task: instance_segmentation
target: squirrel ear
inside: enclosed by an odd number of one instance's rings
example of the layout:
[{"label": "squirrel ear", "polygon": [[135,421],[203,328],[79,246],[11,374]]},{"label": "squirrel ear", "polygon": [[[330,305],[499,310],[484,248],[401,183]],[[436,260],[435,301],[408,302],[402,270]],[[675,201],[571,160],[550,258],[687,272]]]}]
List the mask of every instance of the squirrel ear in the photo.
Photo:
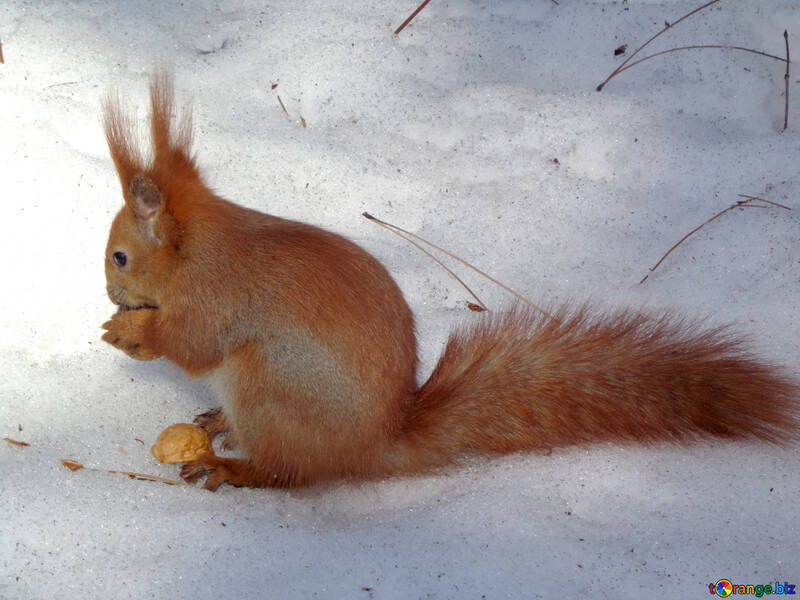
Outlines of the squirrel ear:
[{"label": "squirrel ear", "polygon": [[136,175],[130,184],[127,202],[133,212],[142,233],[153,241],[160,243],[163,241],[163,229],[159,219],[163,205],[163,198],[161,192],[152,180],[142,175]]}]

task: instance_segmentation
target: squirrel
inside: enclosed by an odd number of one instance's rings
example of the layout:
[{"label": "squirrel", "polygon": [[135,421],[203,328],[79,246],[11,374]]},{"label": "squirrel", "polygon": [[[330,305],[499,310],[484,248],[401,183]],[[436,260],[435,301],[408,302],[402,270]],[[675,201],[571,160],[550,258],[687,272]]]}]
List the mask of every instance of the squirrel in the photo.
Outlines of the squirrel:
[{"label": "squirrel", "polygon": [[418,387],[414,317],[397,284],[378,260],[350,240],[322,229],[245,208],[217,196],[204,182],[192,152],[192,118],[187,109],[179,120],[174,113],[174,86],[171,74],[157,72],[150,81],[152,155],[146,159],[135,134],[135,123],[115,95],[104,102],[104,127],[109,149],[121,183],[124,205],[112,223],[105,258],[108,297],[119,309],[104,325],[103,339],[139,361],[165,357],[193,376],[206,376],[221,398],[222,406],[199,415],[195,421],[213,437],[228,432],[223,448],[240,447],[242,458],[205,455],[182,466],[181,477],[192,483],[207,475],[204,487],[213,491],[226,482],[235,486],[298,487],[329,480],[360,480],[429,472],[471,453],[503,454],[551,449],[575,444],[686,442],[708,437],[787,443],[797,432],[800,385],[782,369],[755,358],[729,328],[705,329],[678,317],[647,315],[631,309],[604,312],[566,306],[547,316],[517,305],[452,334],[428,381]]}]

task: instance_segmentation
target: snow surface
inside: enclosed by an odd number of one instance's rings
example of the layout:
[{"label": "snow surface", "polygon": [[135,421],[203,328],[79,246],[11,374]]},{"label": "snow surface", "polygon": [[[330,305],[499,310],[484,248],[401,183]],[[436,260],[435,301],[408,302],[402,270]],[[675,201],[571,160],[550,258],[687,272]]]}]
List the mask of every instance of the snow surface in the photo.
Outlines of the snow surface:
[{"label": "snow surface", "polygon": [[[631,50],[700,1],[433,0],[398,37],[392,33],[419,0],[218,2],[3,1],[0,5],[0,191],[3,334],[0,338],[0,435],[27,442],[27,448],[0,444],[0,598],[568,598],[709,597],[708,585],[724,577],[738,584],[800,583],[800,477],[796,448],[714,442],[687,447],[595,447],[495,459],[476,458],[434,476],[294,491],[169,486],[105,473],[108,468],[177,477],[177,467],[155,463],[148,449],[162,428],[217,404],[210,391],[166,362],[138,363],[99,341],[101,324],[114,311],[104,292],[103,253],[109,223],[122,201],[101,131],[98,106],[108,90],[117,88],[145,115],[147,75],[159,63],[174,68],[181,97],[194,105],[198,158],[215,190],[242,204],[332,229],[357,241],[387,264],[417,315],[424,375],[430,371],[451,327],[481,317],[465,309],[466,293],[428,258],[359,215],[365,210],[438,242],[540,303],[590,299],[601,306],[670,307],[715,323],[736,322],[763,355],[798,374],[800,263],[800,87],[792,74],[790,128],[783,132],[785,63],[741,51],[695,50],[669,54],[624,72],[599,93],[594,88],[623,60],[612,52],[623,43]],[[651,49],[702,43],[740,45],[783,56],[785,27],[800,56],[800,7],[795,0],[724,0],[666,32]],[[755,194],[795,209],[738,209],[717,220],[680,246],[642,286],[637,282],[676,240],[740,197]],[[502,291],[462,270],[470,285],[494,308],[509,300]],[[66,457],[98,470],[69,471],[59,464]]]}]

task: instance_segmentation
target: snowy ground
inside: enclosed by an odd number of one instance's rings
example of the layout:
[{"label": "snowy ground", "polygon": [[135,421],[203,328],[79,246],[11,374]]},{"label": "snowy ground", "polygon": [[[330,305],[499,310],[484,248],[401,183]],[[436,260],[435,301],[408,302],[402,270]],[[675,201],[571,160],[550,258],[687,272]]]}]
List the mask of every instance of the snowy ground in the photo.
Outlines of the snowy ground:
[{"label": "snowy ground", "polygon": [[[3,334],[0,338],[0,435],[30,443],[26,448],[0,444],[0,599],[101,598],[568,598],[709,597],[709,584],[724,578],[739,584],[800,583],[799,473],[797,447],[712,443],[686,448],[593,447],[491,460],[476,459],[436,476],[291,491],[221,488],[216,494],[107,474],[105,468],[177,477],[177,467],[156,464],[148,449],[161,429],[216,403],[210,392],[166,362],[138,363],[99,341],[101,324],[114,311],[104,292],[103,253],[108,227],[122,200],[101,132],[98,107],[105,92],[117,86],[144,113],[147,74],[156,63],[173,66],[182,97],[194,103],[198,157],[213,187],[236,202],[336,230],[360,243],[387,263],[417,314],[425,376],[454,324],[481,317],[465,309],[466,293],[418,251],[359,216],[366,210],[442,244],[538,302],[591,299],[601,305],[672,307],[715,323],[734,322],[753,336],[759,352],[798,373],[800,265],[800,69],[791,76],[790,128],[783,132],[785,63],[742,52],[699,50],[668,54],[623,73],[598,94],[594,89],[621,61],[612,50],[625,43],[629,52],[664,26],[699,5],[701,1],[433,0],[399,37],[392,34],[418,1],[135,2],[6,0],[0,4],[0,191]],[[783,56],[785,27],[800,57],[800,7],[795,0],[724,0],[662,35],[653,50],[698,43],[740,45]],[[733,210],[684,243],[642,286],[637,282],[676,240],[709,217],[738,200],[737,193],[757,195],[794,208]],[[494,287],[471,276],[468,282],[495,308],[505,299]],[[59,462],[66,457],[100,470],[67,471]]]}]

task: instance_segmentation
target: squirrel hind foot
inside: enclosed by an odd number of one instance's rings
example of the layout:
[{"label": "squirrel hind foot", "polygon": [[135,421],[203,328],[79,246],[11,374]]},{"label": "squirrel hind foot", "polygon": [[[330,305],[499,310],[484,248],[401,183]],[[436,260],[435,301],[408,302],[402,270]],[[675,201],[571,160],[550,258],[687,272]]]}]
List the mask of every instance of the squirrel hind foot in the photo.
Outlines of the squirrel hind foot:
[{"label": "squirrel hind foot", "polygon": [[222,407],[217,407],[198,414],[195,418],[193,422],[197,425],[204,429],[212,440],[218,435],[230,432],[230,427],[224,415]]},{"label": "squirrel hind foot", "polygon": [[232,432],[229,424],[227,420],[224,416],[222,407],[218,407],[206,411],[197,415],[193,422],[200,427],[205,430],[212,442],[217,436],[227,434],[220,446],[222,450],[231,450],[236,449],[239,445],[238,440]]},{"label": "squirrel hind foot", "polygon": [[283,488],[294,487],[298,484],[287,478],[280,478],[277,474],[272,476],[265,474],[257,469],[251,460],[239,458],[225,458],[209,453],[183,465],[180,475],[187,483],[194,484],[203,477],[207,476],[203,488],[210,491],[216,491],[224,482],[236,487],[268,487]]},{"label": "squirrel hind foot", "polygon": [[254,487],[261,487],[262,485],[255,476],[255,471],[251,462],[245,459],[231,458],[221,458],[209,453],[185,464],[181,467],[180,475],[187,483],[194,484],[203,477],[207,476],[203,488],[212,492],[217,490],[225,482],[237,487],[245,486]]}]

